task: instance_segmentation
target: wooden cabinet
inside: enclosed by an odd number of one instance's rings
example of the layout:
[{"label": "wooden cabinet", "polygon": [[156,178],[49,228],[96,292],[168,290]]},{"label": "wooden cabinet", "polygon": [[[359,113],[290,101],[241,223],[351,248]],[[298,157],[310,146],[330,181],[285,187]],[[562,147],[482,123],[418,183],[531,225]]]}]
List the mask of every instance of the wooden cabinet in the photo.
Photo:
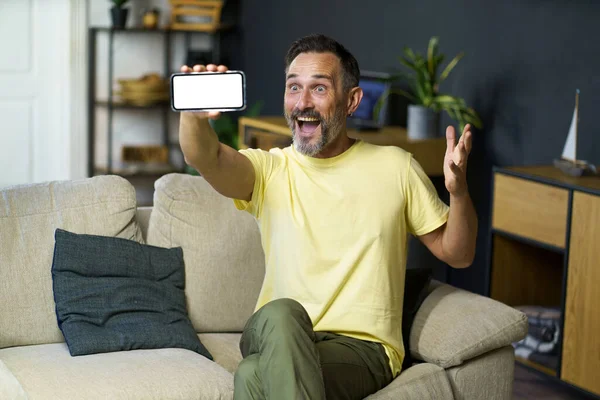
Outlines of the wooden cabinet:
[{"label": "wooden cabinet", "polygon": [[560,336],[558,350],[553,361],[538,362],[516,356],[518,361],[588,393],[600,396],[600,191],[600,177],[568,177],[552,166],[495,168],[492,203],[492,221],[489,239],[490,247],[487,292],[490,297],[512,306],[541,306],[557,309],[560,313]]},{"label": "wooden cabinet", "polygon": [[569,250],[568,277],[566,295],[562,365],[562,379],[574,385],[583,388],[596,394],[600,394],[600,287],[600,219],[600,196],[577,192],[573,196],[573,207],[571,223],[571,237]]}]

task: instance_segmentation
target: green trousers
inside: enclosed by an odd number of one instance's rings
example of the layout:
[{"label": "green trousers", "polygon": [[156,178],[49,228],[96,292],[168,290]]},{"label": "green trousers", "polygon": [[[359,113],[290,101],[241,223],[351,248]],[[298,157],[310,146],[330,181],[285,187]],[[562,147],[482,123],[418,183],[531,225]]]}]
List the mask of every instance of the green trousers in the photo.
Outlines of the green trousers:
[{"label": "green trousers", "polygon": [[392,376],[387,355],[381,344],[323,332],[314,332],[311,320],[303,306],[296,301],[289,299],[279,299],[265,305],[250,318],[244,330],[240,343],[240,349],[244,357],[235,374],[234,385],[234,399],[305,400],[328,400],[362,399],[384,387],[392,381]]}]

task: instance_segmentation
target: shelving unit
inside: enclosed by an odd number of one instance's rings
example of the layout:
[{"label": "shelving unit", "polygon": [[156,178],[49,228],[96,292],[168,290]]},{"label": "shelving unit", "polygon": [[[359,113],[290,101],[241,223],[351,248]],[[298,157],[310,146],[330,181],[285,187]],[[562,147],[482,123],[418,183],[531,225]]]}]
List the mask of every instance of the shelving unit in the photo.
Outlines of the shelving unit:
[{"label": "shelving unit", "polygon": [[600,231],[600,177],[569,177],[552,166],[495,168],[491,229],[489,235],[490,256],[486,287],[487,295],[510,306],[535,306],[548,307],[558,310],[559,339],[555,354],[536,354],[535,360],[516,357],[519,363],[551,377],[596,398],[600,398],[600,383],[597,372],[600,367],[600,339],[598,335],[600,328],[600,314],[597,309],[600,293],[597,289],[600,278],[600,248],[597,244]]},{"label": "shelving unit", "polygon": [[[172,70],[172,48],[173,36],[177,34],[184,34],[184,45],[186,54],[190,52],[192,35],[209,35],[211,42],[211,59],[216,60],[221,60],[221,34],[234,30],[234,24],[225,23],[205,31],[133,28],[121,29],[106,27],[93,27],[89,29],[88,66],[88,176],[103,174],[115,174],[125,176],[157,176],[178,170],[173,166],[164,169],[138,170],[134,172],[130,169],[113,169],[114,159],[113,149],[114,131],[113,124],[116,111],[122,111],[133,110],[155,112],[160,111],[162,118],[162,145],[171,147],[178,144],[169,142],[169,116],[171,112],[169,101],[160,101],[147,106],[135,105],[116,100],[114,91],[115,67],[114,41],[116,36],[120,35],[139,34],[155,35],[163,38],[163,77],[167,78],[176,71]],[[97,80],[97,51],[98,37],[103,34],[108,36],[108,52],[107,56],[108,70],[108,99],[98,99],[96,90]],[[99,168],[96,163],[95,150],[97,145],[96,124],[96,110],[99,106],[107,109],[107,159],[105,168]]]}]

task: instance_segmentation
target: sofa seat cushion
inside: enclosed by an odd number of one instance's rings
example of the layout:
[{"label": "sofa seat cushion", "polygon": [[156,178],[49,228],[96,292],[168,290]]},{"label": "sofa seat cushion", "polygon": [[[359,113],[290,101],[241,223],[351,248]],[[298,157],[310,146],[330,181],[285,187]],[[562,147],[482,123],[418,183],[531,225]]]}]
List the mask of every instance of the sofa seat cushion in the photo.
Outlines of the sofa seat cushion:
[{"label": "sofa seat cushion", "polygon": [[239,364],[242,360],[242,355],[239,347],[239,343],[241,338],[241,333],[207,333],[198,335],[201,341],[213,356],[216,363],[217,363],[231,373],[234,374]]},{"label": "sofa seat cushion", "polygon": [[223,196],[214,190],[203,177],[184,174],[168,174],[155,181],[154,205],[150,218],[147,237],[148,244],[160,247],[183,247],[186,277],[186,292],[189,316],[197,333],[241,332],[248,319],[253,313],[264,276],[264,257],[258,225],[252,216],[235,208],[232,200]]},{"label": "sofa seat cushion", "polygon": [[17,347],[0,350],[0,359],[11,371],[27,393],[29,400],[64,399],[110,399],[114,400],[123,399],[165,400],[178,399],[233,399],[233,376],[219,365],[192,351],[181,349],[136,350],[71,357],[65,343]]},{"label": "sofa seat cushion", "polygon": [[58,227],[72,232],[118,237],[143,242],[141,231],[135,219],[136,199],[134,187],[125,179],[117,176],[99,176],[83,180],[51,182],[10,187],[0,190],[0,316],[0,348],[24,345],[64,342],[63,336],[58,327],[54,306],[51,271],[55,232]]},{"label": "sofa seat cushion", "polygon": [[452,388],[447,377],[444,369],[433,364],[425,363],[421,363],[413,366],[404,371],[387,386],[376,393],[366,398],[366,400],[395,400],[399,399],[408,400],[450,400],[454,399]]},{"label": "sofa seat cushion", "polygon": [[22,386],[5,364],[0,360],[0,399],[9,400],[26,400],[27,396]]}]

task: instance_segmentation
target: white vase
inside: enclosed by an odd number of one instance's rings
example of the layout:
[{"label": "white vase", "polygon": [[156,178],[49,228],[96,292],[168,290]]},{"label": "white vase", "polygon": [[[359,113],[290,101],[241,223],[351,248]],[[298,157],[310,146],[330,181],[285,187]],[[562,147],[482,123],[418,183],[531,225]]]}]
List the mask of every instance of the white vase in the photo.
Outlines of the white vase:
[{"label": "white vase", "polygon": [[410,139],[418,140],[434,138],[439,136],[440,114],[432,109],[430,108],[418,105],[409,105],[408,107],[407,126],[407,132]]}]

